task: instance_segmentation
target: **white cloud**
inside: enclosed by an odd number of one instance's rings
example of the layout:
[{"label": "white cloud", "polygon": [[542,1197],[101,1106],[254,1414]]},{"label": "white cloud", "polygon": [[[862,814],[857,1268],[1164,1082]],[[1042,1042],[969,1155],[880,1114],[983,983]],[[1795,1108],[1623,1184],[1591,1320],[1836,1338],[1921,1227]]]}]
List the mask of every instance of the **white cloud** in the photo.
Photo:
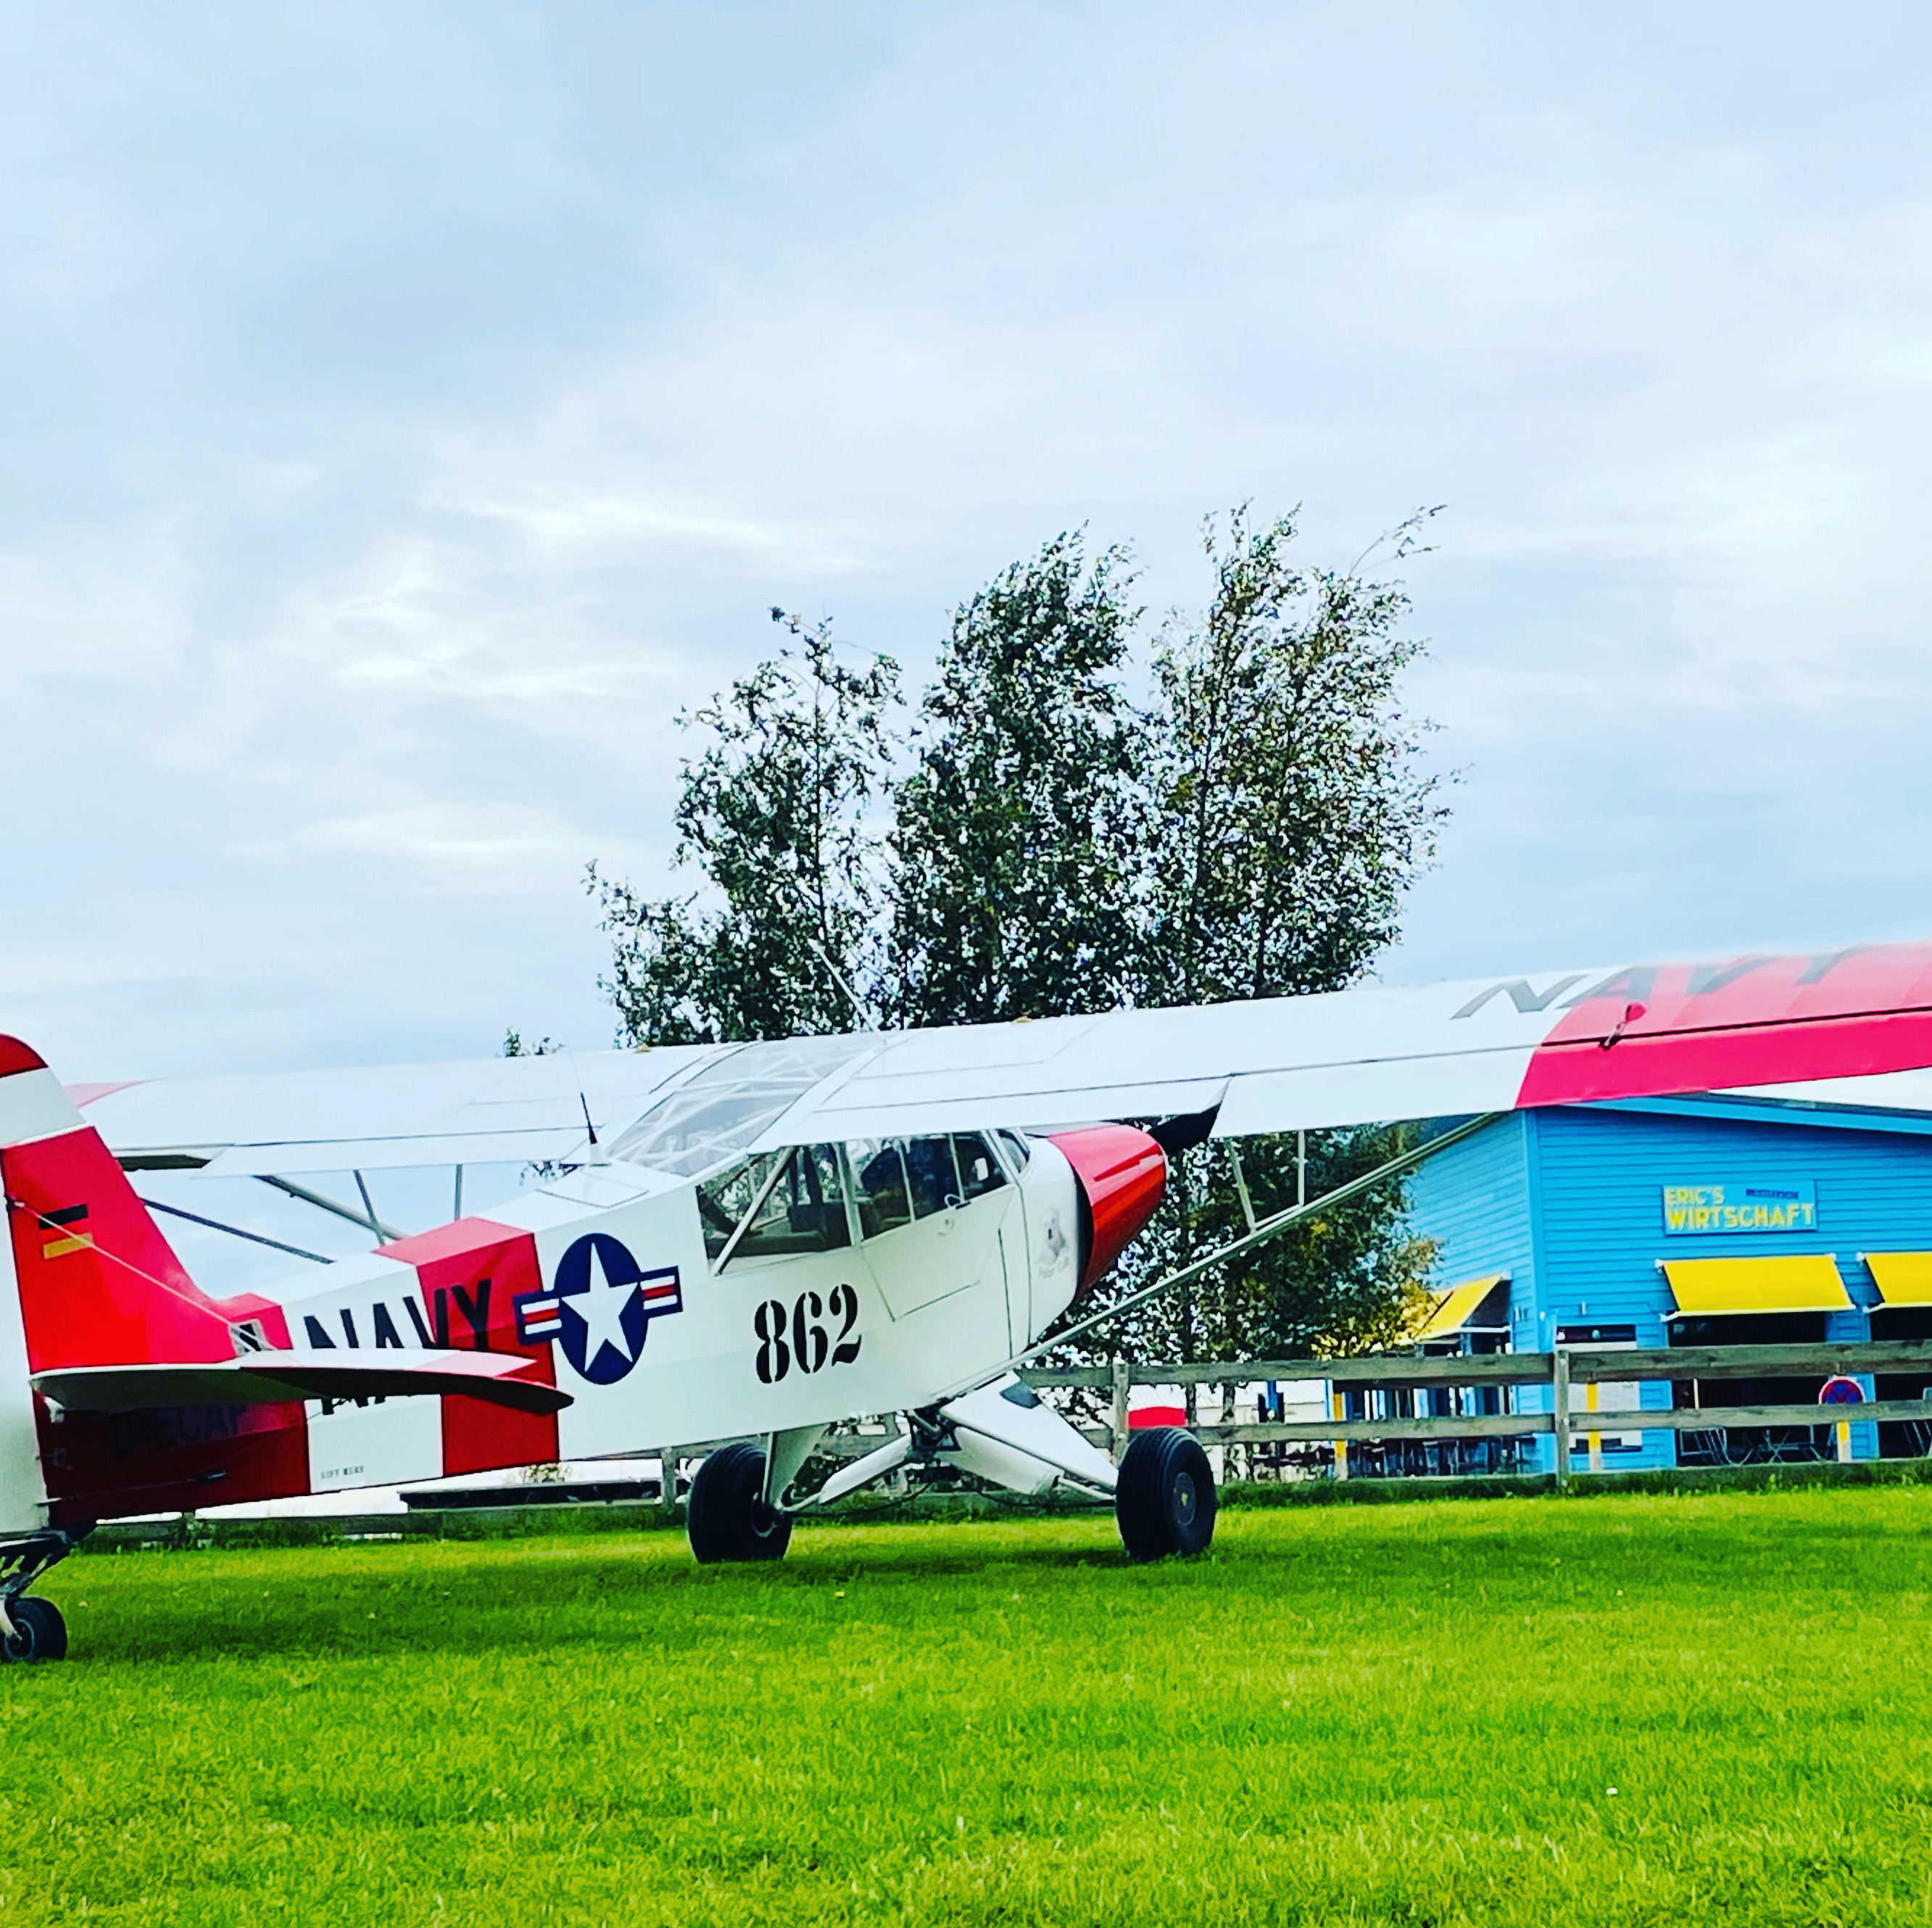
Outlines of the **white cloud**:
[{"label": "white cloud", "polygon": [[538,13],[503,5],[27,12],[0,97],[10,423],[0,464],[0,801],[14,853],[0,1003],[76,1073],[488,1048],[506,1024],[602,1037],[584,859],[662,879],[682,709],[770,648],[775,603],[915,661],[979,580],[1064,526],[1138,542],[1155,610],[1198,595],[1198,517],[1247,497],[1264,514],[1304,502],[1310,554],[1342,562],[1414,503],[1448,501],[1438,552],[1408,568],[1436,658],[1418,688],[1468,781],[1392,974],[1913,927],[1932,810],[1915,771],[1931,691],[1923,449],[1932,433],[1932,160],[1923,149],[1924,23],[1901,7],[1830,38],[1774,9],[1640,10],[1618,29],[1525,6],[1227,7],[1209,16],[1135,6]]}]

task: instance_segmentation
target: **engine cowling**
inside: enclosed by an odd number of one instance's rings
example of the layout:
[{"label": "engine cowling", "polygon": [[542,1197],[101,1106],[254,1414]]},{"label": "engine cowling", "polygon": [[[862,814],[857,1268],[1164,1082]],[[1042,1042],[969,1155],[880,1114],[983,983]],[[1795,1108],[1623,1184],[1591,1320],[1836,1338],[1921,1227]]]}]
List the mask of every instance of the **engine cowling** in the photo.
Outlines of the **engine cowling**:
[{"label": "engine cowling", "polygon": [[1146,1132],[1123,1125],[1105,1125],[1052,1135],[1051,1140],[1075,1171],[1078,1192],[1080,1259],[1076,1297],[1087,1291],[1107,1273],[1156,1210],[1164,1192],[1167,1162],[1161,1146]]}]

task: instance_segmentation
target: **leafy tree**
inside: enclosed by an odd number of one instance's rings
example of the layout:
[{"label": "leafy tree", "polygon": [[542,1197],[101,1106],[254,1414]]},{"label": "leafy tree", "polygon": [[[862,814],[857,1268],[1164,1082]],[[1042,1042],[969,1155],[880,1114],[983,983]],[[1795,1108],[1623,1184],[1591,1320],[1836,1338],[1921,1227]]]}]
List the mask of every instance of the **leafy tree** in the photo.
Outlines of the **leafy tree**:
[{"label": "leafy tree", "polygon": [[[1124,1351],[1143,1359],[1252,1358],[1347,1355],[1394,1345],[1431,1298],[1427,1281],[1436,1254],[1434,1242],[1410,1234],[1403,1222],[1406,1192],[1400,1177],[1317,1213],[1300,1226],[1108,1324],[1095,1336],[1098,1356]],[[1161,1210],[1103,1291],[1118,1300],[1247,1230],[1228,1145],[1193,1147],[1170,1159],[1169,1187]],[[1413,1142],[1412,1128],[1366,1126],[1308,1134],[1304,1147],[1290,1135],[1243,1140],[1238,1148],[1241,1172],[1257,1217],[1265,1218],[1305,1197],[1315,1201],[1393,1159]]]},{"label": "leafy tree", "polygon": [[771,616],[793,639],[778,655],[682,723],[697,727],[709,740],[684,767],[674,862],[699,869],[715,900],[700,907],[698,894],[652,901],[590,867],[587,877],[614,943],[613,975],[603,981],[630,1042],[697,1042],[846,1031],[868,1021],[853,987],[872,964],[881,900],[866,816],[890,763],[892,713],[898,700],[897,664],[881,655],[852,670],[838,661],[828,625],[811,626],[775,607]]},{"label": "leafy tree", "polygon": [[[1188,1004],[1336,989],[1355,979],[1397,934],[1401,897],[1432,856],[1442,817],[1437,778],[1418,769],[1423,730],[1400,706],[1399,682],[1424,646],[1396,634],[1409,603],[1398,585],[1294,564],[1292,517],[1255,530],[1238,510],[1223,539],[1210,520],[1203,544],[1214,572],[1215,591],[1202,621],[1182,634],[1163,636],[1154,658],[1159,693],[1149,733],[1157,793],[1152,899],[1142,992],[1147,1002]],[[1397,558],[1413,551],[1419,516],[1390,538]]]},{"label": "leafy tree", "polygon": [[1120,681],[1138,611],[1127,601],[1135,580],[1125,551],[1111,548],[1088,564],[1078,532],[1056,536],[1034,559],[1014,564],[957,610],[921,710],[922,742],[914,766],[896,789],[885,1003],[890,1019],[904,1024],[976,1023],[1110,1008],[1131,992],[1139,939],[1137,896],[1143,830],[1143,739]]},{"label": "leafy tree", "polygon": [[[1400,704],[1400,679],[1424,646],[1397,634],[1410,605],[1400,585],[1346,572],[1300,566],[1292,516],[1256,529],[1238,509],[1222,533],[1210,518],[1203,534],[1214,593],[1197,624],[1162,634],[1154,655],[1156,694],[1148,734],[1156,801],[1140,995],[1149,1004],[1189,1004],[1336,990],[1356,979],[1397,934],[1402,897],[1428,862],[1444,816],[1437,778],[1419,767],[1424,731]],[[1184,1359],[1221,1356],[1240,1333],[1239,1351],[1388,1340],[1420,1288],[1433,1252],[1402,1229],[1402,1186],[1394,1181],[1184,1287],[1142,1319],[1139,1340]],[[1172,1160],[1168,1198],[1114,1288],[1124,1294],[1237,1234],[1245,1226],[1226,1150],[1203,1147]],[[1251,1180],[1280,1205],[1296,1198],[1280,1177],[1306,1155],[1310,1198],[1387,1161],[1399,1147],[1396,1134],[1358,1131],[1248,1142],[1241,1150]],[[1426,511],[1383,538],[1393,560],[1415,553]]]},{"label": "leafy tree", "polygon": [[[1089,559],[1082,533],[1063,534],[1004,571],[955,613],[904,762],[896,765],[897,667],[884,655],[850,670],[836,661],[829,632],[773,611],[791,638],[778,656],[690,718],[704,742],[684,769],[676,859],[700,873],[709,893],[653,901],[590,871],[614,954],[608,990],[632,1041],[686,1042],[851,1030],[874,1008],[894,1025],[983,1021],[1146,1003],[1188,1003],[1334,989],[1357,979],[1396,934],[1402,895],[1429,860],[1445,811],[1400,688],[1422,646],[1400,634],[1409,604],[1399,583],[1298,563],[1292,517],[1256,527],[1243,510],[1204,532],[1214,593],[1197,622],[1169,621],[1141,668],[1131,560],[1118,547]],[[1433,1254],[1406,1231],[1395,1180],[1121,1320],[1097,1350],[1189,1358],[1358,1349],[1392,1341],[1414,1308]],[[1200,1146],[1173,1159],[1168,1198],[1108,1289],[1118,1298],[1239,1233],[1246,1222],[1226,1147]],[[1257,1211],[1293,1202],[1298,1153],[1312,1198],[1384,1162],[1406,1141],[1400,1131],[1364,1129],[1246,1143],[1244,1177]],[[1424,516],[1384,538],[1394,559],[1416,553]],[[1137,709],[1126,692],[1138,680],[1152,697]]]}]

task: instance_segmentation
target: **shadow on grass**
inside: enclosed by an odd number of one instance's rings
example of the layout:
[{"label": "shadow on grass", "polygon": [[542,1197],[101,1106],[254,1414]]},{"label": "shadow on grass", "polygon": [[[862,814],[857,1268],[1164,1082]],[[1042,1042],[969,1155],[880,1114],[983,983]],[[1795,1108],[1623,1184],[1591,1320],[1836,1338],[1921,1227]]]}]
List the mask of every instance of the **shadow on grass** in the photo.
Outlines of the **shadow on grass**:
[{"label": "shadow on grass", "polygon": [[1041,1545],[1002,1532],[996,1541],[950,1530],[936,1540],[892,1535],[862,1540],[849,1533],[815,1536],[779,1564],[702,1567],[659,1543],[626,1548],[575,1540],[412,1549],[314,1548],[232,1553],[153,1553],[72,1563],[54,1573],[44,1589],[68,1614],[75,1661],[202,1663],[263,1657],[446,1656],[702,1644],[761,1612],[778,1609],[808,1629],[815,1609],[830,1628],[859,1612],[914,1627],[977,1609],[988,1586],[1022,1574],[1033,1587],[1108,1573],[1132,1586],[1150,1574],[1184,1572],[1188,1562],[1136,1567],[1110,1538],[1090,1546]]}]

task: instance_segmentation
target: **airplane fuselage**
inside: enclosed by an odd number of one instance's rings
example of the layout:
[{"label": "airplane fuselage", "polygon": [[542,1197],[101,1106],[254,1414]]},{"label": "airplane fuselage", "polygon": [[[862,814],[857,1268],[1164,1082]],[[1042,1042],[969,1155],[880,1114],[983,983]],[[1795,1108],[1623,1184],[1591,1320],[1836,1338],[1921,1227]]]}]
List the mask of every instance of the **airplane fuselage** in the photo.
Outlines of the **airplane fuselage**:
[{"label": "airplane fuselage", "polygon": [[[238,1343],[342,1353],[464,1348],[520,1354],[572,1401],[558,1414],[517,1414],[466,1397],[401,1397],[43,1420],[43,1458],[56,1524],[302,1493],[321,1493],[821,1427],[862,1416],[922,1408],[986,1381],[1048,1329],[1076,1297],[1094,1252],[1093,1207],[1067,1154],[1049,1140],[974,1138],[800,1150],[842,1196],[814,1198],[786,1171],[796,1204],[772,1192],[728,1237],[717,1198],[752,1199],[758,1174],[701,1184],[618,1163],[586,1166],[548,1182],[490,1218],[469,1218],[336,1264],[285,1295],[266,1293],[236,1329]],[[1151,1153],[1138,1197],[1158,1196],[1159,1153]],[[932,1181],[932,1167],[944,1156],[948,1189]]]}]

